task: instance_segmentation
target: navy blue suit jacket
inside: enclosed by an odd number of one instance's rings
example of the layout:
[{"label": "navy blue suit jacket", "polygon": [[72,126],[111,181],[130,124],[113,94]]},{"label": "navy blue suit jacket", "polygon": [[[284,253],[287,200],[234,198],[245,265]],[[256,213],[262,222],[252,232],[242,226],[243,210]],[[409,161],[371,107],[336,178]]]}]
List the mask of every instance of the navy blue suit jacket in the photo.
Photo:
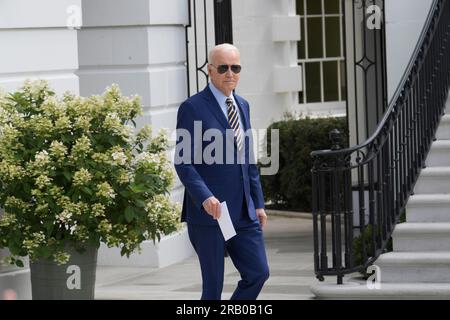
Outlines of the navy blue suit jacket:
[{"label": "navy blue suit jacket", "polygon": [[[264,207],[264,200],[257,167],[254,163],[250,164],[248,159],[254,158],[251,148],[251,139],[246,139],[245,148],[245,163],[237,163],[236,158],[237,148],[233,140],[230,144],[233,148],[233,164],[227,164],[225,142],[227,138],[235,139],[231,135],[226,136],[226,129],[232,130],[224,114],[208,86],[204,90],[186,100],[179,108],[177,118],[177,129],[185,129],[191,134],[190,153],[190,161],[177,163],[177,157],[182,157],[186,150],[181,150],[181,143],[183,139],[177,133],[177,145],[175,153],[175,168],[179,177],[185,188],[181,220],[192,224],[209,225],[217,225],[217,221],[205,211],[202,204],[209,196],[214,196],[221,202],[226,201],[233,222],[237,221],[241,215],[244,201],[246,201],[247,214],[251,220],[257,220],[255,209]],[[194,140],[199,138],[194,138],[194,121],[201,121],[202,134],[209,129],[218,129],[222,134],[224,145],[222,163],[207,164],[204,160],[199,163],[194,162],[195,155],[199,156],[212,141],[205,141],[201,138],[201,148],[194,146]],[[245,131],[250,128],[249,103],[238,95],[233,95],[239,109]]]}]

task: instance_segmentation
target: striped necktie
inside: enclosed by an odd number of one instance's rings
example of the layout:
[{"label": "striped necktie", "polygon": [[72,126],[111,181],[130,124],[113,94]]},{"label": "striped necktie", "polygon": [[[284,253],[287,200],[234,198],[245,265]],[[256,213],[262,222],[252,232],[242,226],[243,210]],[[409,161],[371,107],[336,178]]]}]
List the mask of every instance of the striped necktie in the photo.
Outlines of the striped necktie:
[{"label": "striped necktie", "polygon": [[226,101],[227,106],[228,120],[230,125],[234,132],[235,139],[237,147],[239,151],[242,149],[242,145],[243,145],[241,132],[239,122],[239,118],[235,107],[231,98],[227,98]]}]

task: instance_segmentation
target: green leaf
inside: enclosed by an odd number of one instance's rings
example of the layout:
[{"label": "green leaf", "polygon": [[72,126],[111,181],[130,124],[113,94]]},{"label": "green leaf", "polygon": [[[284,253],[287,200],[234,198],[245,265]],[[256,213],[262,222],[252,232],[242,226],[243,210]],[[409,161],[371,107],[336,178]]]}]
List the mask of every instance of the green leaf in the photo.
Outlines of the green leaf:
[{"label": "green leaf", "polygon": [[84,186],[80,188],[82,189],[81,190],[88,194],[92,196],[93,195],[93,191],[91,189]]},{"label": "green leaf", "polygon": [[138,199],[136,199],[135,202],[137,206],[141,208],[145,208],[147,203],[145,201]]},{"label": "green leaf", "polygon": [[24,183],[23,188],[23,192],[24,190],[25,194],[30,194],[31,192],[31,188],[29,184],[28,183]]},{"label": "green leaf", "polygon": [[47,234],[51,234],[54,228],[54,224],[53,221],[46,221],[45,223],[44,221],[44,226],[47,232]]},{"label": "green leaf", "polygon": [[137,184],[132,184],[131,183],[130,188],[133,192],[139,193],[147,191],[148,189],[145,185],[141,184],[135,185]]},{"label": "green leaf", "polygon": [[72,174],[71,176],[70,172],[66,171],[63,171],[63,174],[67,180],[71,181],[72,179]]},{"label": "green leaf", "polygon": [[113,136],[107,136],[106,140],[112,145],[115,145],[116,138]]},{"label": "green leaf", "polygon": [[15,260],[15,263],[17,267],[19,267],[23,268],[24,266],[23,262],[21,261],[23,260]]},{"label": "green leaf", "polygon": [[35,250],[36,255],[45,258],[49,258],[51,255],[51,249],[49,247],[41,246]]},{"label": "green leaf", "polygon": [[135,217],[135,213],[133,208],[129,206],[125,209],[125,218],[128,223],[132,221]]},{"label": "green leaf", "polygon": [[119,194],[124,197],[127,198],[130,196],[130,192],[128,191],[120,191]]}]

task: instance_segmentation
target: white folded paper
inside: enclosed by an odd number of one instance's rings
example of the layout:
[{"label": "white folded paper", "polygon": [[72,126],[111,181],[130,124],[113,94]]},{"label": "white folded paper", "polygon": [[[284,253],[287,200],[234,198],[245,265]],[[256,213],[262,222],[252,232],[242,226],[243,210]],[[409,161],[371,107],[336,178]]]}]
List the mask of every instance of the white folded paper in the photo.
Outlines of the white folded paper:
[{"label": "white folded paper", "polygon": [[236,235],[236,232],[231,219],[226,202],[225,201],[221,203],[221,214],[219,219],[218,220],[219,225],[225,240],[226,241]]}]

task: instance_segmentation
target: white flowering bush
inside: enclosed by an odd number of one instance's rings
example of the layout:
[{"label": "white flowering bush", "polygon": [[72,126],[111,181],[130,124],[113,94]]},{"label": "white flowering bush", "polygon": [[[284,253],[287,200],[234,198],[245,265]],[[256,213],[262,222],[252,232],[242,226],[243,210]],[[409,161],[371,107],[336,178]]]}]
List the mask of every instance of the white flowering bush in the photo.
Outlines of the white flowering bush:
[{"label": "white flowering bush", "polygon": [[59,99],[50,89],[46,81],[35,81],[26,81],[20,91],[10,94],[0,93],[0,205],[4,211],[0,218],[0,248],[7,247],[11,253],[8,262],[23,266],[20,257],[29,256],[32,261],[38,258],[50,259],[62,264],[68,261],[69,256],[64,250],[69,245],[82,252],[89,245],[99,246],[102,241],[109,246],[121,246],[121,255],[128,255],[138,249],[141,242],[148,239],[159,240],[162,235],[175,231],[178,227],[179,208],[168,200],[168,195],[173,179],[173,171],[166,153],[168,142],[164,131],[152,138],[151,128],[146,126],[134,134],[134,118],[143,113],[139,96],[124,97],[116,85],[109,86],[103,95],[84,98],[67,93]]}]

